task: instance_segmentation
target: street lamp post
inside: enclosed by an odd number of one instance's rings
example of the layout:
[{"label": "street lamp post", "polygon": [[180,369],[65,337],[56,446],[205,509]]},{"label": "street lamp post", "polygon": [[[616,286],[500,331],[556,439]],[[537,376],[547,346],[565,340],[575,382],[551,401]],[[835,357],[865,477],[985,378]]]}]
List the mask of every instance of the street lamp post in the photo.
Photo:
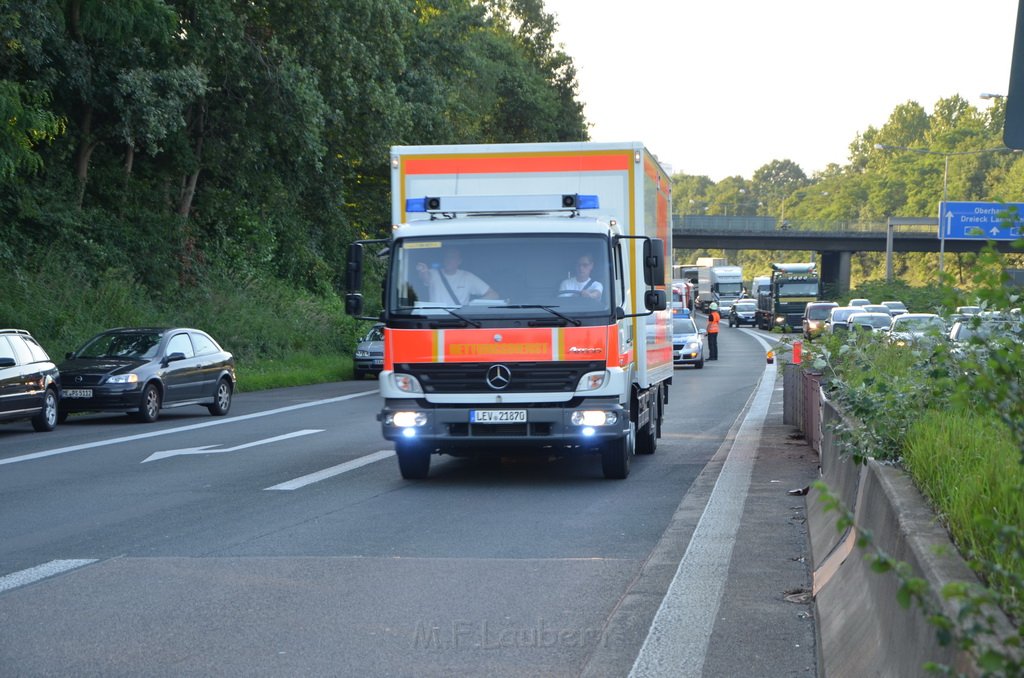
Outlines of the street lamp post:
[{"label": "street lamp post", "polygon": [[[876,143],[873,147],[878,150],[894,150],[907,151],[921,154],[940,155],[944,156],[944,165],[942,199],[943,204],[947,201],[947,196],[949,161],[951,156],[970,155],[976,155],[991,152],[1000,152],[1012,150],[1006,147],[989,148],[970,151],[938,151],[929,149],[898,146]],[[938,268],[940,276],[944,273],[944,265],[945,233],[939,223],[939,236],[940,244]],[[993,98],[996,95],[988,95]]]}]

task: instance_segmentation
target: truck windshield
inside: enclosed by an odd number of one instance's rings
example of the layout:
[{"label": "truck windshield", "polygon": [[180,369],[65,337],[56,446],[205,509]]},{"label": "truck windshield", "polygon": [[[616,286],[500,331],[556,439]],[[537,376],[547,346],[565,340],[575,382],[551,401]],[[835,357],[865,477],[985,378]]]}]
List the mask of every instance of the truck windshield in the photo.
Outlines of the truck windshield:
[{"label": "truck windshield", "polygon": [[388,305],[391,312],[400,314],[449,316],[454,309],[459,317],[536,316],[539,312],[547,318],[609,313],[613,297],[620,292],[613,290],[608,240],[593,234],[568,235],[520,234],[512,236],[455,236],[403,239],[396,242],[392,252]]},{"label": "truck windshield", "polygon": [[742,291],[742,282],[737,282],[733,283],[719,282],[718,289],[719,294],[725,296],[738,296]]},{"label": "truck windshield", "polygon": [[780,281],[778,287],[778,297],[799,297],[816,296],[818,292],[818,287],[816,282],[806,281]]}]

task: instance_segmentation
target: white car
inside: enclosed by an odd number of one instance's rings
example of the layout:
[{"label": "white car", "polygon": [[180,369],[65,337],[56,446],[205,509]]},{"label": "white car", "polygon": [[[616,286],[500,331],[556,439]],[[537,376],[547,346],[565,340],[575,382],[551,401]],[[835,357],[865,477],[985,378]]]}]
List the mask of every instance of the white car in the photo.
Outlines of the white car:
[{"label": "white car", "polygon": [[847,320],[847,326],[849,331],[860,330],[875,332],[882,332],[888,330],[891,324],[892,318],[887,312],[864,312],[862,313],[854,313],[849,316]]},{"label": "white car", "polygon": [[898,346],[905,346],[933,339],[937,341],[948,334],[946,324],[939,315],[931,313],[906,313],[892,318],[892,322],[888,331],[888,337],[890,342]]},{"label": "white car", "polygon": [[893,301],[885,301],[881,302],[881,305],[886,306],[889,310],[889,315],[894,316],[910,312],[902,301],[891,300]]}]

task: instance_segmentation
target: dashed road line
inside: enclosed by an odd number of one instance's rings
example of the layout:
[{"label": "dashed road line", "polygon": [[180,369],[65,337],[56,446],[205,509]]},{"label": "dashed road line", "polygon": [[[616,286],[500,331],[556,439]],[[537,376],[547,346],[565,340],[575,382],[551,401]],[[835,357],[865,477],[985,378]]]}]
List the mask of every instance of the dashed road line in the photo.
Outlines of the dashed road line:
[{"label": "dashed road line", "polygon": [[340,474],[357,469],[395,455],[395,450],[380,450],[380,451],[310,474],[264,489],[267,490],[281,490],[285,491],[298,489]]},{"label": "dashed road line", "polygon": [[298,404],[250,414],[224,418],[219,418],[212,421],[111,439],[103,440],[33,453],[4,459],[0,459],[0,466],[38,459],[83,450],[167,435],[214,426],[232,424],[251,419],[274,415],[305,408],[344,401],[368,395],[377,394],[377,390],[361,392],[333,398]]},{"label": "dashed road line", "polygon": [[0,577],[0,593],[36,582],[40,580],[97,562],[97,559],[69,559],[67,560],[53,560],[43,564]]}]

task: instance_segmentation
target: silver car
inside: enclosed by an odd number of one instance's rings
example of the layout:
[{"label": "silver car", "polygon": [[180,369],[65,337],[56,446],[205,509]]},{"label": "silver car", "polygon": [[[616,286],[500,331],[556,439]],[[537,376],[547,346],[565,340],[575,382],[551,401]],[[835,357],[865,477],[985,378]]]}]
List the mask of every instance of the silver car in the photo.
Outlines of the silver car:
[{"label": "silver car", "polygon": [[384,362],[384,338],[383,331],[385,326],[381,323],[374,324],[364,337],[359,340],[354,353],[354,369],[353,373],[354,379],[361,380],[367,375],[377,375],[382,371]]},{"label": "silver car", "polygon": [[679,315],[672,318],[673,328],[673,359],[674,365],[692,365],[698,369],[704,367],[704,337],[706,333],[704,329],[698,329],[693,319],[687,315]]},{"label": "silver car", "polygon": [[931,340],[937,341],[946,336],[947,332],[946,324],[939,315],[931,313],[908,313],[899,315],[893,318],[888,333],[889,341],[897,346],[906,346]]}]

